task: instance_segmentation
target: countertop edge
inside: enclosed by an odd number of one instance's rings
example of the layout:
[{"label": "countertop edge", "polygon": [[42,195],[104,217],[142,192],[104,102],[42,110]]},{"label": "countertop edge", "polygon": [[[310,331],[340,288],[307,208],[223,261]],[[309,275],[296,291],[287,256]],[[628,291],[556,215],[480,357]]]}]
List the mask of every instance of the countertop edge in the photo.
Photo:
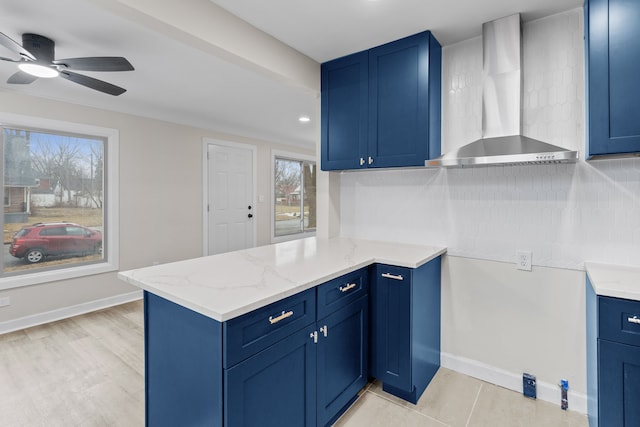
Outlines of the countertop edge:
[{"label": "countertop edge", "polygon": [[[388,245],[399,245],[407,248],[426,249],[428,253],[412,261],[408,261],[390,256],[378,256],[374,253],[372,257],[363,257],[347,267],[337,267],[328,273],[312,279],[297,286],[281,290],[258,300],[220,312],[190,299],[181,297],[178,293],[168,292],[149,283],[131,276],[140,268],[117,273],[118,278],[134,286],[187,308],[198,313],[220,322],[227,321],[304,291],[341,276],[376,263],[385,264],[409,268],[417,268],[446,253],[447,249],[443,247],[430,247],[389,242]],[[385,244],[385,242],[372,242],[376,244]]]},{"label": "countertop edge", "polygon": [[601,296],[612,297],[636,301],[640,301],[640,268],[626,265],[616,265],[593,262],[584,262],[586,274],[596,295]]}]

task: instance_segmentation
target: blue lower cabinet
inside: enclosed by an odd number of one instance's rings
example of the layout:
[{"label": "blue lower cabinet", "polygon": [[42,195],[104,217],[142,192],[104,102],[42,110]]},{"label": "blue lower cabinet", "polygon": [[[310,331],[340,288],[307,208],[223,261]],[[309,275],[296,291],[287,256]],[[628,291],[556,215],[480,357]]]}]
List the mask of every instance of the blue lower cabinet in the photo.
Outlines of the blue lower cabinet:
[{"label": "blue lower cabinet", "polygon": [[587,322],[587,364],[588,410],[590,427],[640,427],[640,301],[630,300],[596,295],[587,276],[587,302],[586,306]]},{"label": "blue lower cabinet", "polygon": [[314,324],[293,334],[265,350],[225,371],[225,427],[276,426],[316,426],[316,345],[311,336],[316,329]]},{"label": "blue lower cabinet", "polygon": [[599,340],[599,425],[603,427],[611,426],[622,427],[635,427],[640,426],[640,347]]},{"label": "blue lower cabinet", "polygon": [[415,404],[437,371],[440,365],[440,256],[421,267],[414,269],[377,264],[374,269],[374,277],[371,284],[372,314],[371,318],[372,338],[371,357],[372,375],[383,383],[383,390]]},{"label": "blue lower cabinet", "polygon": [[[271,426],[302,426],[309,427],[329,425],[348,408],[368,379],[369,302],[366,269],[318,287],[324,297],[322,305],[324,316],[319,320],[316,315],[316,289],[311,289],[222,323],[148,292],[144,292],[145,314],[145,375],[146,423],[147,427],[204,426],[220,427]],[[340,293],[333,295],[332,290],[336,286]]]},{"label": "blue lower cabinet", "polygon": [[147,427],[205,426],[223,427],[222,334],[222,324],[214,320],[155,295],[145,292],[144,297],[145,323],[145,403]]},{"label": "blue lower cabinet", "polygon": [[317,426],[326,426],[336,419],[350,405],[357,395],[358,391],[364,387],[368,380],[368,297],[364,296],[346,307],[318,321],[317,326],[319,335],[317,349]]},{"label": "blue lower cabinet", "polygon": [[439,367],[440,357],[440,257],[415,269],[381,265],[356,271],[226,322],[219,322],[158,296],[145,292],[145,376],[146,422],[147,427],[182,426],[242,427],[249,426],[288,426],[323,427],[332,424],[354,401],[371,376],[381,379],[385,391],[415,403]]}]

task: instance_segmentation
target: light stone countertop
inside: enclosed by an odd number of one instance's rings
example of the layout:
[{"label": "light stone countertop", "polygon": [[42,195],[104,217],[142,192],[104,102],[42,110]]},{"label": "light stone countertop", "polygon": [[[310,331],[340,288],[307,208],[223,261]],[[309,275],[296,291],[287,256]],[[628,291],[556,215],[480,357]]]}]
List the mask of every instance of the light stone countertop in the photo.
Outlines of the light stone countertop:
[{"label": "light stone countertop", "polygon": [[416,268],[444,253],[446,248],[340,238],[324,239],[313,237],[304,239],[264,246],[233,252],[192,259],[122,272],[118,273],[119,278],[135,286],[219,321],[226,321],[295,294],[342,275],[374,263],[380,263],[412,268]]},{"label": "light stone countertop", "polygon": [[585,269],[593,288],[597,295],[621,298],[626,299],[640,301],[640,267],[622,266],[585,262]]}]

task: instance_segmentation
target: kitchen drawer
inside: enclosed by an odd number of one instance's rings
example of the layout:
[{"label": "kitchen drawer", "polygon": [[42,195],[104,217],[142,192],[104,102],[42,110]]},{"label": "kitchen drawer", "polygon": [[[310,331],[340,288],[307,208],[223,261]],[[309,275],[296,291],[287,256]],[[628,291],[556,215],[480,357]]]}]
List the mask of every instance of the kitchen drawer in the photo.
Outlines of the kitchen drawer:
[{"label": "kitchen drawer", "polygon": [[636,301],[606,297],[599,297],[599,338],[607,340],[631,345],[640,346],[640,301]]},{"label": "kitchen drawer", "polygon": [[349,273],[327,282],[317,287],[317,318],[321,319],[330,314],[346,306],[364,295],[368,293],[368,268],[366,267],[359,270]]},{"label": "kitchen drawer", "polygon": [[316,321],[316,309],[315,288],[300,293],[225,322],[223,326],[225,344],[223,366],[228,368],[257,353]]}]

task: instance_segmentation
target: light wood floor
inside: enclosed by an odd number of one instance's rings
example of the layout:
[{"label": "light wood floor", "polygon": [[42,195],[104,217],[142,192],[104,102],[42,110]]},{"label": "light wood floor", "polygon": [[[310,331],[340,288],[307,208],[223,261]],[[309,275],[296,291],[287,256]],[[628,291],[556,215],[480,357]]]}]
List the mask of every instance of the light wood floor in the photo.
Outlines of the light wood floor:
[{"label": "light wood floor", "polygon": [[144,366],[142,302],[138,301],[0,336],[0,426],[6,427],[63,426],[144,426]]},{"label": "light wood floor", "polygon": [[[44,427],[105,426],[144,427],[144,366],[142,301],[138,301],[92,313],[0,336],[0,427]],[[459,427],[535,427],[542,426],[587,427],[587,417],[574,412],[561,410],[559,405],[524,398],[521,394],[445,369],[441,367],[417,405],[412,405],[382,391],[379,383],[370,384],[357,401],[336,424],[342,427]]]}]

